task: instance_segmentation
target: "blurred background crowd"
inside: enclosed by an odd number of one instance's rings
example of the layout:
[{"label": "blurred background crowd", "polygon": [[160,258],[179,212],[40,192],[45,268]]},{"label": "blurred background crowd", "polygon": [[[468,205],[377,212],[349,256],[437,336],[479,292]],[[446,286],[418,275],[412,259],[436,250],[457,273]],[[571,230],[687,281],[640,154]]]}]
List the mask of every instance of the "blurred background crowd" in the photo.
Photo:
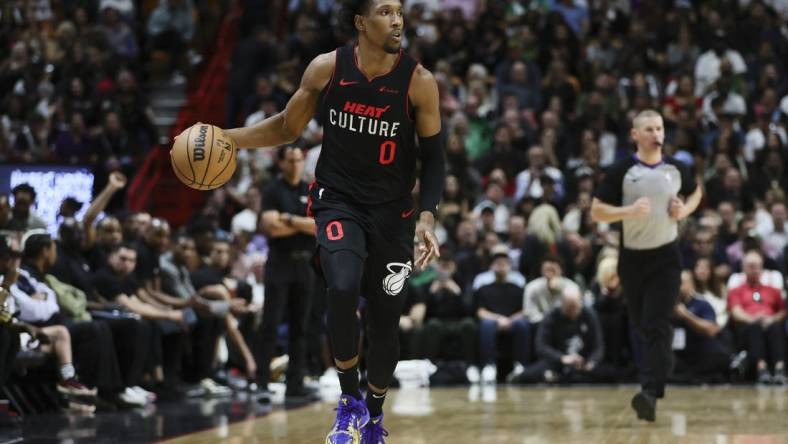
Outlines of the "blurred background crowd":
[{"label": "blurred background crowd", "polygon": [[[740,381],[785,384],[786,329],[784,300],[788,245],[786,182],[788,178],[788,7],[780,0],[745,0],[638,2],[615,0],[413,0],[405,2],[405,48],[433,73],[439,85],[448,174],[437,220],[442,258],[409,278],[409,295],[400,320],[403,360],[428,359],[437,366],[431,383],[634,381],[639,360],[640,341],[630,328],[617,274],[618,226],[591,222],[590,204],[607,166],[633,152],[629,134],[632,116],[647,108],[662,112],[666,131],[665,152],[690,165],[705,189],[701,208],[679,227],[684,271],[676,319],[674,381],[690,383]],[[0,9],[0,161],[90,165],[96,176],[94,202],[63,201],[59,230],[48,234],[36,219],[36,190],[21,185],[0,199],[0,228],[8,234],[0,271],[16,280],[6,299],[22,310],[2,331],[10,344],[21,332],[29,335],[21,350],[48,351],[57,362],[60,391],[77,396],[93,393],[106,400],[145,403],[157,396],[220,394],[255,383],[260,391],[285,365],[281,356],[269,367],[259,352],[270,234],[260,219],[268,185],[283,168],[296,168],[311,183],[323,133],[317,118],[296,144],[304,159],[287,167],[273,149],[240,152],[238,170],[231,184],[214,191],[183,227],[171,227],[166,220],[127,210],[124,187],[158,137],[144,86],[165,79],[176,84],[196,75],[217,26],[215,11],[241,6],[240,36],[229,65],[223,127],[250,125],[282,110],[310,59],[348,41],[335,24],[336,0],[240,0],[230,5],[214,0],[5,1]],[[325,297],[315,276],[317,281],[306,326],[306,374],[315,378],[332,371],[323,326]],[[287,354],[286,329],[281,329],[274,355]],[[170,379],[187,383],[185,392],[168,393]],[[97,328],[109,331],[100,346],[91,345]],[[3,347],[4,359],[19,353],[19,347]],[[80,205],[90,205],[83,219],[73,218]],[[234,385],[229,373],[247,382]]]}]

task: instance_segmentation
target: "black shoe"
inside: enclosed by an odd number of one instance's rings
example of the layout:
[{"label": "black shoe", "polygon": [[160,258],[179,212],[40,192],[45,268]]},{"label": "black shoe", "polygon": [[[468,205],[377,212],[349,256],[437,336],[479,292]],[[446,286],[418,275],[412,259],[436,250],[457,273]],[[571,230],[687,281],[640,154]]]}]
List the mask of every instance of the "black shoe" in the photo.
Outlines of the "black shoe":
[{"label": "black shoe", "polygon": [[656,399],[653,397],[643,392],[638,392],[632,399],[631,404],[632,408],[636,411],[638,419],[654,422],[656,418]]}]

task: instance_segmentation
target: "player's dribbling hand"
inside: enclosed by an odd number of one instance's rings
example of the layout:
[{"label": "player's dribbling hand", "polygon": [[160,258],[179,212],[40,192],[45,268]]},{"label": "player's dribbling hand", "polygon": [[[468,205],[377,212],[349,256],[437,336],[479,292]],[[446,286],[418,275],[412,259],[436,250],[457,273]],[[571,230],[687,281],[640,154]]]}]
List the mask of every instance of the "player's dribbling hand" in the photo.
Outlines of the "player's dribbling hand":
[{"label": "player's dribbling hand", "polygon": [[646,197],[641,197],[634,202],[631,206],[631,217],[636,218],[640,218],[645,217],[649,215],[651,210],[650,200]]},{"label": "player's dribbling hand", "polygon": [[433,232],[434,226],[434,217],[431,212],[426,211],[421,213],[420,218],[416,226],[416,234],[421,242],[418,248],[418,256],[415,262],[416,269],[423,269],[435,258],[440,257],[438,241]]},{"label": "player's dribbling hand", "polygon": [[669,212],[671,219],[678,221],[679,220],[685,218],[684,211],[684,202],[679,198],[675,196],[671,198],[669,206]]}]

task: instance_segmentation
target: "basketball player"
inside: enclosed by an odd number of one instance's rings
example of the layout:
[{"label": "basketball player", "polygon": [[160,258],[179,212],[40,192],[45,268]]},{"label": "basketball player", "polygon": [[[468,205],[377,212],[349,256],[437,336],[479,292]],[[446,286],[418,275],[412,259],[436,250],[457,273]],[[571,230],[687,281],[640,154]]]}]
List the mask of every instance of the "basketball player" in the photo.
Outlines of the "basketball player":
[{"label": "basketball player", "polygon": [[[241,148],[268,147],[295,141],[318,109],[324,125],[324,139],[310,195],[310,207],[316,221],[319,266],[326,282],[328,294],[328,329],[342,392],[338,405],[336,420],[326,439],[326,443],[381,443],[386,432],[382,426],[382,405],[399,355],[398,322],[407,286],[405,281],[414,267],[422,268],[438,255],[438,244],[433,232],[434,219],[444,180],[444,166],[437,85],[432,75],[401,49],[403,30],[403,8],[400,0],[356,0],[343,2],[341,13],[346,24],[352,25],[358,36],[355,42],[318,56],[307,67],[299,87],[283,111],[251,127],[232,129],[226,132]],[[357,355],[359,332],[356,310],[361,293],[367,298],[368,390],[365,404],[360,395]],[[410,193],[415,184],[417,160],[421,162],[419,204],[414,208]],[[421,242],[418,258],[413,262],[413,228]]]},{"label": "basketball player", "polygon": [[643,350],[640,368],[642,391],[633,397],[631,404],[639,419],[655,421],[656,399],[664,397],[665,381],[672,367],[672,336],[671,315],[678,300],[681,270],[680,257],[677,241],[677,221],[686,218],[697,208],[703,194],[688,166],[661,152],[664,139],[663,118],[654,110],[644,110],[634,118],[631,136],[637,146],[637,153],[616,163],[609,168],[593,199],[591,213],[593,220],[611,223],[623,221],[619,265],[619,274],[631,321],[640,334]]}]

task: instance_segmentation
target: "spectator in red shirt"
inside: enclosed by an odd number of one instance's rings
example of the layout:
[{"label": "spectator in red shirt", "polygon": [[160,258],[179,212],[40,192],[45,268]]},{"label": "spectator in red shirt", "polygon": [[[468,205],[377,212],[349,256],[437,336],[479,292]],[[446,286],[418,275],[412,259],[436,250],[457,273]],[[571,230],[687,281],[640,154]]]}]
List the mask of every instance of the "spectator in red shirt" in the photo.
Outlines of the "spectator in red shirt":
[{"label": "spectator in red shirt", "polygon": [[[751,362],[756,362],[758,383],[786,384],[786,378],[784,369],[785,351],[785,336],[782,325],[786,315],[784,302],[778,289],[762,285],[760,279],[763,268],[763,256],[758,250],[750,250],[743,259],[743,269],[746,276],[746,282],[740,286],[731,290],[728,296],[728,307],[735,324],[735,328],[739,342],[744,343]],[[766,359],[766,346],[774,366],[774,376],[770,376]]]}]

